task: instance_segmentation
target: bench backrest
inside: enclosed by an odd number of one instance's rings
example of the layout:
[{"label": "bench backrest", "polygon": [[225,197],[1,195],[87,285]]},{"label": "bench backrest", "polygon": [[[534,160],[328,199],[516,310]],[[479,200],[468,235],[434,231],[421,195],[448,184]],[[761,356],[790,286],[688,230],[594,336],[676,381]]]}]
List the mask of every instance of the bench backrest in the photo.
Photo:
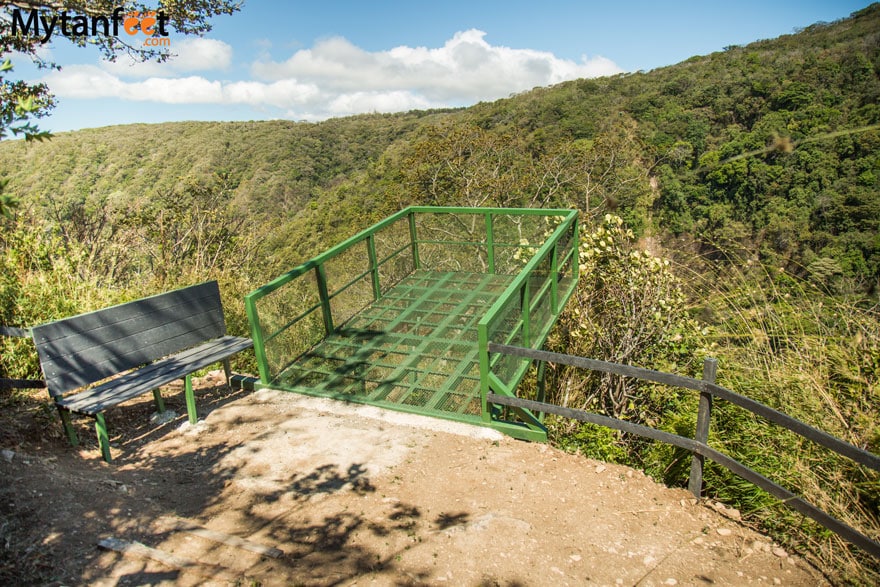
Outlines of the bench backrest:
[{"label": "bench backrest", "polygon": [[226,334],[225,324],[217,281],[212,281],[37,326],[31,329],[48,389],[52,396],[57,396]]}]

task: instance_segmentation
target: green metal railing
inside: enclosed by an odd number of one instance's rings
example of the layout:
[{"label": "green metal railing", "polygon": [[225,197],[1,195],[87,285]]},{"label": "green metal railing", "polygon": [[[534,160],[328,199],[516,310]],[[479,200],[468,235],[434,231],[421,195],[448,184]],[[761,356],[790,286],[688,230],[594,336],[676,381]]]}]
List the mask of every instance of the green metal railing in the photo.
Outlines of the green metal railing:
[{"label": "green metal railing", "polygon": [[[392,386],[390,371],[397,379],[420,378],[410,386],[420,395],[448,386],[456,392],[474,381],[474,403],[462,413],[485,412],[488,389],[498,393],[512,392],[527,367],[499,355],[489,358],[486,343],[489,338],[539,348],[577,283],[577,212],[572,210],[411,207],[390,216],[250,293],[245,299],[262,385],[300,390],[307,385],[325,389],[338,380],[345,395],[353,388],[341,384],[363,374],[384,369],[383,379],[361,382],[364,396],[354,401],[392,397],[379,391],[369,395],[379,385]],[[334,361],[335,370],[301,374],[320,359]],[[444,382],[432,382],[442,378],[447,359],[460,361]],[[427,353],[422,362],[406,359],[406,348],[411,353]],[[416,364],[430,364],[425,374],[412,375]],[[491,414],[478,414],[475,421],[493,424]],[[432,405],[446,405],[446,399],[433,398]],[[389,358],[400,355],[401,368]],[[330,356],[343,347],[344,354]],[[381,341],[393,341],[380,348]],[[455,353],[467,356],[456,360]]]},{"label": "green metal railing", "polygon": [[[535,349],[542,347],[559,313],[576,289],[578,274],[577,233],[577,215],[574,211],[566,217],[548,238],[478,324],[481,411],[484,422],[495,421],[498,428],[498,414],[492,412],[487,402],[487,395],[491,393],[516,398],[516,388],[528,369],[531,361],[499,353],[489,354],[489,341]],[[517,438],[543,440],[547,435],[541,422],[528,411],[516,410],[519,422],[506,431]]]},{"label": "green metal railing", "polygon": [[252,331],[261,382],[265,385],[271,384],[285,367],[336,329],[356,312],[361,301],[378,298],[382,292],[418,267],[418,253],[414,245],[412,215],[407,209],[387,218],[284,274],[245,297],[245,304]]}]

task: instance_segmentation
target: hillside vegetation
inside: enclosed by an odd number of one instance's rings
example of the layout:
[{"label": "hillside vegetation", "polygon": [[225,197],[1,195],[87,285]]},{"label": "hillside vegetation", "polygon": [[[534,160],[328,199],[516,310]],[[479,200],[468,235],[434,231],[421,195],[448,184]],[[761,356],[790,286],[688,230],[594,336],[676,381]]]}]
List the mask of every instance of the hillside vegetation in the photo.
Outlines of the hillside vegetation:
[{"label": "hillside vegetation", "polygon": [[[351,117],[314,124],[285,122],[187,123],[119,126],[59,134],[44,144],[0,144],[0,174],[19,203],[12,217],[0,220],[0,324],[27,325],[211,277],[221,281],[232,333],[248,333],[240,299],[249,289],[408,204],[577,207],[583,215],[580,287],[549,344],[555,350],[698,376],[705,356],[719,358],[719,382],[874,452],[880,452],[880,32],[880,5],[873,5],[839,22],[817,24],[791,35],[725,50],[652,71],[570,82],[459,110]],[[879,476],[804,443],[728,405],[718,405],[709,442],[879,540]],[[808,554],[837,581],[876,582],[880,579],[875,562],[723,470],[709,468],[704,492],[734,505],[790,546]],[[693,434],[697,399],[672,390],[559,369],[551,372],[553,402],[615,415],[687,435]],[[643,468],[673,485],[686,482],[688,455],[599,429],[551,421],[555,441],[568,449]],[[38,367],[28,348],[4,341],[0,375],[35,376]]]}]

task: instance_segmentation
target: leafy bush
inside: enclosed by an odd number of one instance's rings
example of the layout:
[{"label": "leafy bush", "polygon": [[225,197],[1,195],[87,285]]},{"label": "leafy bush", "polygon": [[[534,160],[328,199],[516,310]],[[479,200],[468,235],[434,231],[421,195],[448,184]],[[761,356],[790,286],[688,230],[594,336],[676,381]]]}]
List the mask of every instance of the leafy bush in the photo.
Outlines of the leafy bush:
[{"label": "leafy bush", "polygon": [[[697,324],[689,315],[686,297],[679,281],[670,269],[669,262],[633,245],[633,234],[619,217],[608,214],[592,232],[582,235],[579,251],[580,278],[577,290],[561,317],[559,327],[549,343],[550,347],[561,352],[614,362],[679,372],[690,371],[699,334]],[[561,369],[556,374],[557,397],[552,399],[561,405],[596,411],[616,417],[627,415],[639,421],[653,422],[659,416],[658,405],[668,401],[675,405],[678,401],[661,389],[610,374],[595,375],[584,378],[583,372]]]},{"label": "leafy bush", "polygon": [[[635,246],[633,233],[619,217],[607,214],[592,231],[582,235],[579,250],[579,284],[547,345],[552,351],[685,374],[692,369],[700,334],[697,324],[690,316],[682,284],[670,269],[669,262]],[[692,393],[605,373],[592,372],[557,366],[550,374],[549,402],[603,414],[666,429],[674,421],[695,421],[696,402]],[[658,454],[648,455],[649,443],[607,429],[560,420],[550,420],[552,438],[560,445],[595,458],[636,465],[658,460]],[[657,470],[665,470],[670,462],[655,462]]]}]

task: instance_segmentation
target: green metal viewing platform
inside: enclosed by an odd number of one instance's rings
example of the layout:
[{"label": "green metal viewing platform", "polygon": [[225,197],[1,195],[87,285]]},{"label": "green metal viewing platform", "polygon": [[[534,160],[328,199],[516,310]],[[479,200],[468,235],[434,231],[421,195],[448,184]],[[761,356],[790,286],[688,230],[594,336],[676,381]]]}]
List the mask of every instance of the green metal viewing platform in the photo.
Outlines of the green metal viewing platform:
[{"label": "green metal viewing platform", "polygon": [[529,360],[488,352],[489,341],[540,349],[577,284],[577,212],[572,210],[411,207],[389,217],[250,293],[245,299],[260,375],[260,386],[357,402],[496,428],[519,439],[544,440],[547,433],[536,416],[524,410],[504,411],[485,402],[488,392],[512,396],[529,367]]}]

